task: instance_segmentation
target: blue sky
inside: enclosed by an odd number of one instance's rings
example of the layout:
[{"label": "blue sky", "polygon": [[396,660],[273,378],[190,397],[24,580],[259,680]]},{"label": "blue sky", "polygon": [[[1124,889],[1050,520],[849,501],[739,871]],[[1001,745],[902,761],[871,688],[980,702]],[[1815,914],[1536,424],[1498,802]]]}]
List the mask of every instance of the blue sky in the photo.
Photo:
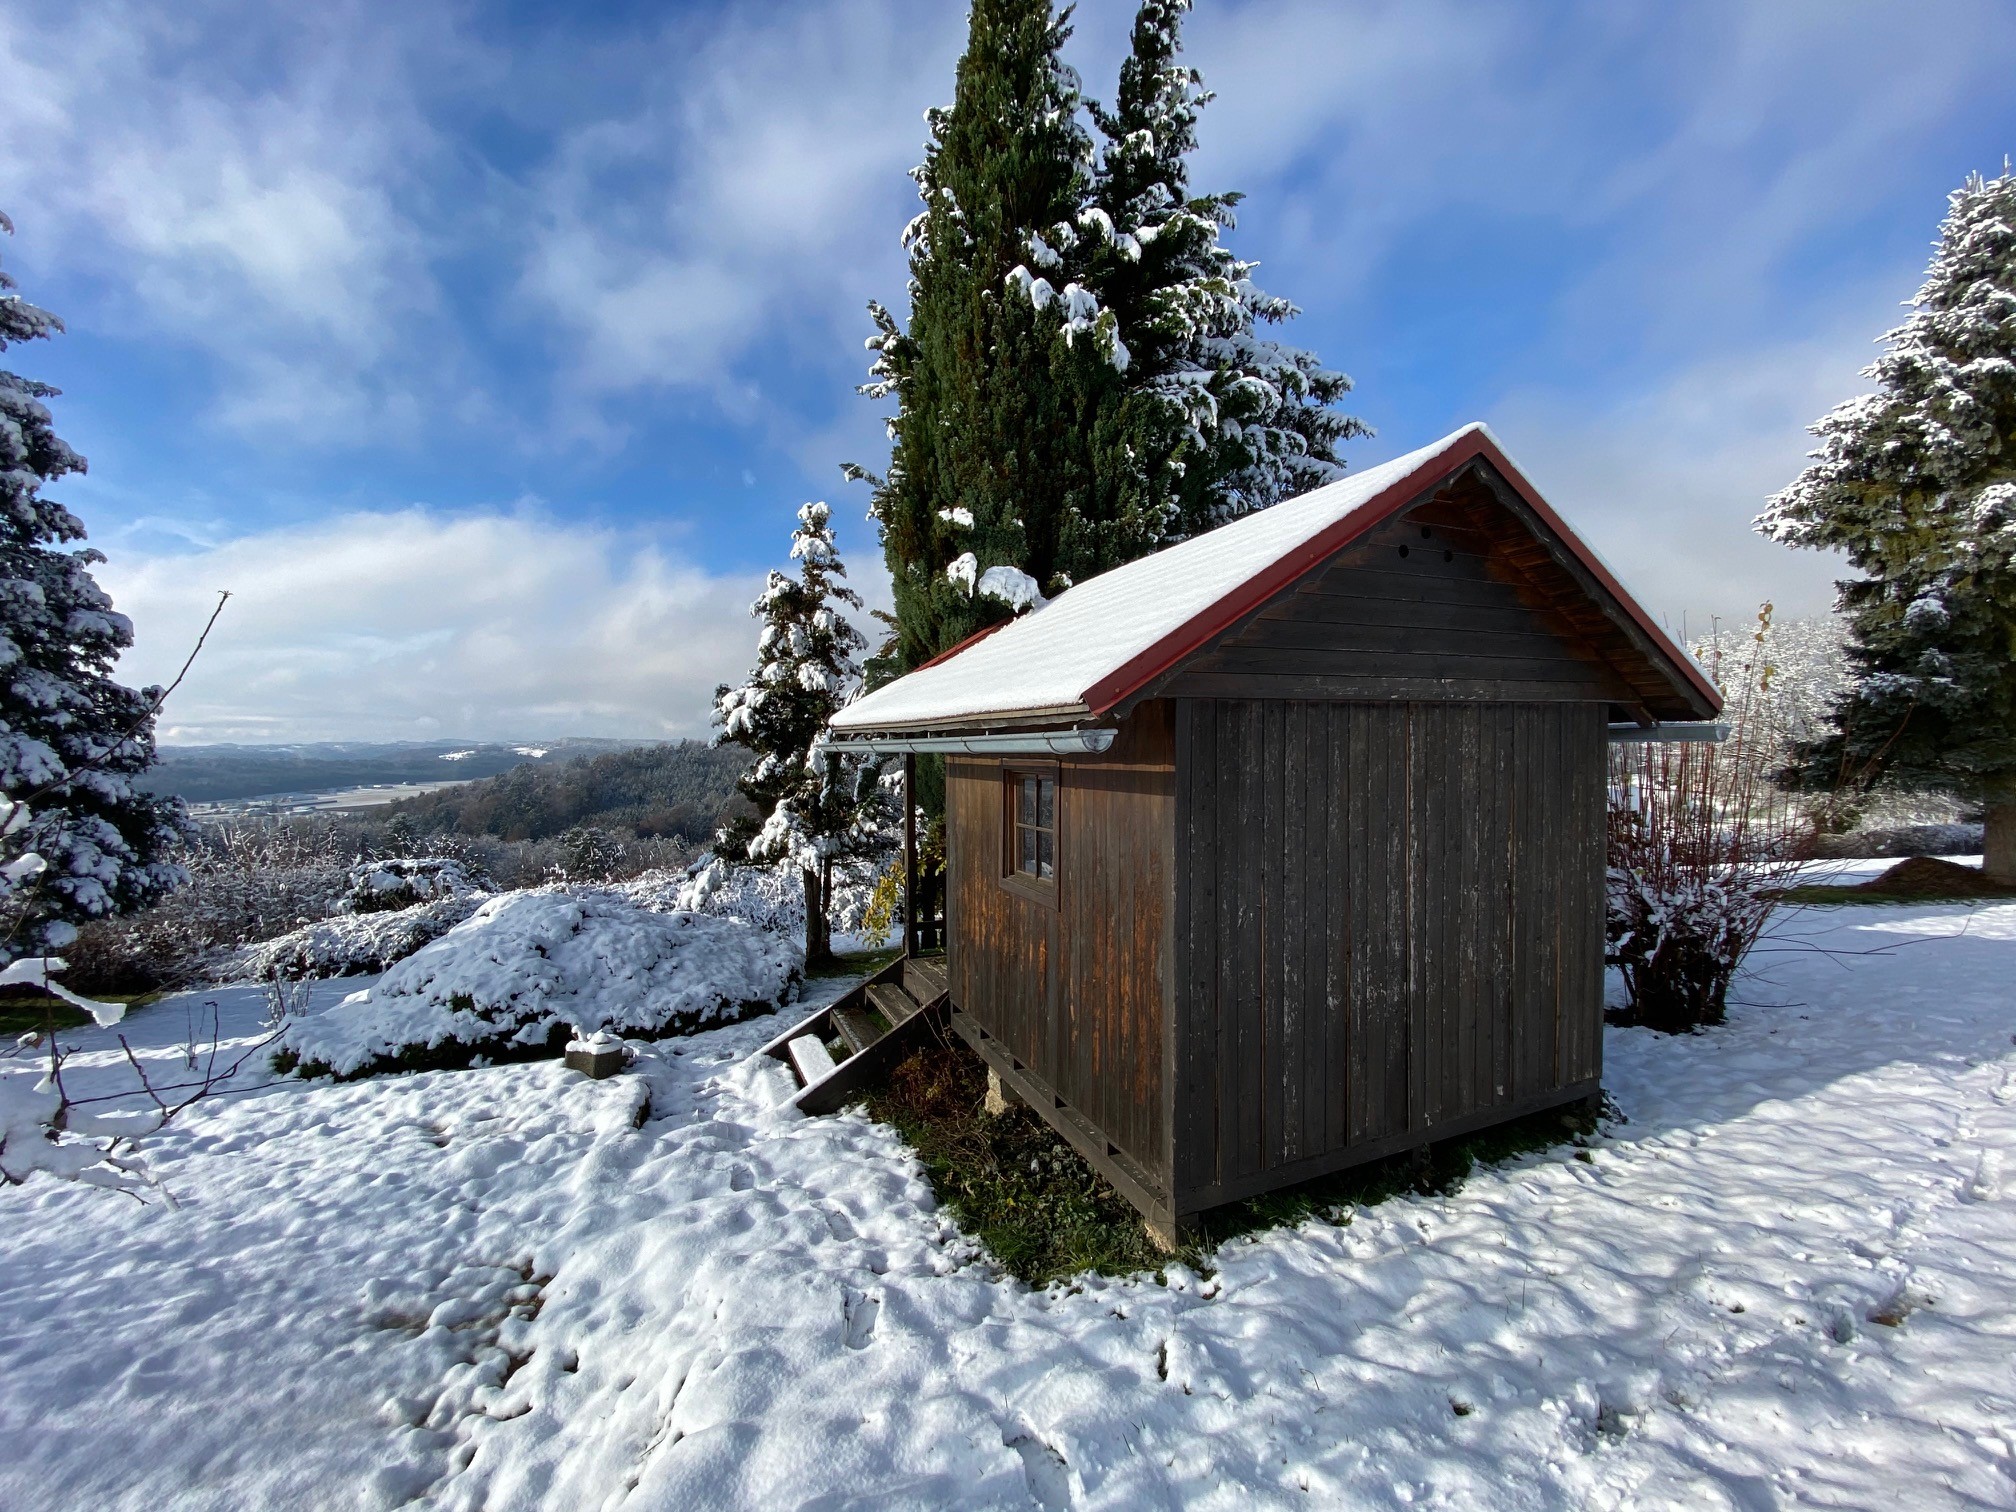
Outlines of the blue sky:
[{"label": "blue sky", "polygon": [[[9,355],[15,368],[63,387],[58,427],[93,467],[58,490],[111,558],[100,576],[136,621],[135,679],[172,672],[217,587],[239,595],[163,724],[171,741],[700,734],[713,684],[741,674],[753,645],[746,604],[806,497],[833,501],[858,584],[885,597],[862,489],[840,482],[837,463],[883,456],[877,407],[856,396],[869,297],[899,300],[923,108],[948,98],[965,7],[880,0],[744,5],[13,3],[0,16],[0,203],[18,226],[0,257],[71,334]],[[1196,184],[1248,194],[1233,245],[1305,311],[1292,334],[1359,382],[1350,406],[1380,432],[1348,452],[1364,466],[1480,417],[1652,607],[1671,621],[1824,608],[1835,564],[1756,539],[1746,522],[1799,467],[1806,424],[1845,396],[1918,280],[1948,189],[2016,149],[2016,11],[2003,0],[1505,3],[1200,0],[1187,51],[1220,98],[1204,115]],[[1071,50],[1092,95],[1109,94],[1132,6],[1089,0]]]}]

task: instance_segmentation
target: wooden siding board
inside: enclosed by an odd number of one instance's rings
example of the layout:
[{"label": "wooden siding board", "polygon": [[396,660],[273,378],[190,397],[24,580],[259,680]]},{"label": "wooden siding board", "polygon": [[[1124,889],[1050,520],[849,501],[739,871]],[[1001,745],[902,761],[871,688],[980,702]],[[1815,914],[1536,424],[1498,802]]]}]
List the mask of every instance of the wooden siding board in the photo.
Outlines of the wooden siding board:
[{"label": "wooden siding board", "polygon": [[1206,670],[1181,672],[1165,688],[1169,696],[1220,699],[1254,698],[1358,702],[1375,701],[1472,701],[1506,703],[1575,702],[1616,702],[1619,696],[1613,683],[1591,681],[1575,682],[1473,677],[1374,677],[1300,673],[1230,673]]},{"label": "wooden siding board", "polygon": [[1326,1041],[1323,1149],[1339,1148],[1347,1141],[1348,1101],[1356,1081],[1351,1015],[1354,939],[1354,900],[1360,890],[1356,885],[1351,846],[1350,769],[1352,710],[1349,706],[1320,706],[1328,734],[1325,768],[1327,919],[1324,959]]},{"label": "wooden siding board", "polygon": [[1242,724],[1241,798],[1250,822],[1240,825],[1243,858],[1240,939],[1241,982],[1237,1032],[1238,1131],[1234,1167],[1242,1175],[1264,1168],[1265,1117],[1264,1056],[1267,1009],[1268,973],[1265,955],[1268,860],[1265,851],[1264,811],[1269,782],[1266,723],[1270,702],[1250,701],[1241,702],[1238,713]]},{"label": "wooden siding board", "polygon": [[1269,804],[1272,833],[1268,849],[1278,858],[1274,894],[1279,900],[1274,958],[1278,963],[1275,1019],[1280,1031],[1270,1038],[1267,1070],[1277,1108],[1271,1119],[1269,1162],[1282,1163],[1303,1157],[1302,1069],[1306,1060],[1309,1007],[1305,991],[1304,956],[1307,924],[1306,769],[1310,742],[1306,704],[1289,704],[1280,706],[1281,781]]},{"label": "wooden siding board", "polygon": [[1622,698],[1630,692],[1622,681],[1567,655],[1528,655],[1481,651],[1455,656],[1424,646],[1408,650],[1304,649],[1259,645],[1237,645],[1202,654],[1191,665],[1193,674],[1251,674],[1369,679],[1439,679],[1472,678],[1488,681],[1550,683],[1611,688]]},{"label": "wooden siding board", "polygon": [[1271,1172],[1312,1172],[1354,1159],[1351,1152],[1470,1126],[1494,1111],[1543,1105],[1564,1086],[1590,1080],[1600,993],[1600,828],[1604,709],[1590,704],[1266,703],[1248,699],[1186,704],[1179,823],[1189,905],[1184,916],[1181,1075],[1196,1086],[1178,1099],[1174,1199],[1180,1212],[1227,1193],[1265,1190]]},{"label": "wooden siding board", "polygon": [[1484,723],[1488,751],[1487,792],[1497,800],[1489,804],[1479,850],[1486,881],[1485,910],[1493,922],[1487,933],[1487,976],[1483,1006],[1485,1026],[1478,1045],[1480,1100],[1501,1107],[1511,1100],[1510,1027],[1513,999],[1511,934],[1514,920],[1510,797],[1514,791],[1513,737],[1507,721],[1496,717]]},{"label": "wooden siding board", "polygon": [[1474,1052],[1482,1030],[1480,954],[1480,926],[1490,915],[1479,863],[1480,839],[1492,805],[1482,751],[1483,713],[1476,705],[1455,705],[1459,728],[1449,779],[1453,788],[1465,794],[1457,886],[1462,910],[1456,934],[1458,969],[1455,983],[1457,1012],[1456,1041],[1448,1047],[1451,1073],[1447,1081],[1448,1117],[1485,1105],[1480,1096]]},{"label": "wooden siding board", "polygon": [[1210,739],[1210,707],[1192,700],[1177,702],[1176,741],[1177,789],[1177,864],[1180,895],[1185,902],[1173,943],[1179,964],[1174,1005],[1174,1041],[1171,1051],[1174,1079],[1172,1170],[1174,1187],[1179,1190],[1201,1181],[1211,1147],[1203,1120],[1215,1109],[1216,1092],[1205,1034],[1215,968],[1215,911],[1219,869],[1215,861],[1215,749]]}]

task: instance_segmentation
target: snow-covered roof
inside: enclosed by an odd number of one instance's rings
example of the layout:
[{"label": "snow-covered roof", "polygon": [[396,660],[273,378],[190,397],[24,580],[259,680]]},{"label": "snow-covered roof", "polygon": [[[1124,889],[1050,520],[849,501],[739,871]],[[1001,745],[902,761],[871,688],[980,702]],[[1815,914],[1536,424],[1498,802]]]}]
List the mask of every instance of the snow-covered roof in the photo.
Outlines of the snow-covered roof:
[{"label": "snow-covered roof", "polygon": [[1716,709],[1720,694],[1689,656],[1663,633],[1596,555],[1532,489],[1482,422],[1471,424],[1427,446],[1089,579],[1044,606],[856,700],[830,721],[835,734],[917,730],[1051,715],[1063,720],[1101,715],[1357,537],[1413,502],[1426,488],[1479,456],[1489,459]]}]

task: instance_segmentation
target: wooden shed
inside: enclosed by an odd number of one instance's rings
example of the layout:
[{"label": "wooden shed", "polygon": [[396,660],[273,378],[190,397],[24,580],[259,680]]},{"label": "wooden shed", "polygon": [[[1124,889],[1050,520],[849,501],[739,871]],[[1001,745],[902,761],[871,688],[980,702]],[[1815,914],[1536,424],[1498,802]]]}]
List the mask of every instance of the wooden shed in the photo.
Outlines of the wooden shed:
[{"label": "wooden shed", "polygon": [[1511,463],[1485,426],[1473,425],[1432,445],[1080,584],[1046,606],[855,702],[832,723],[835,745],[943,754],[947,763],[946,957],[928,972],[958,1033],[1170,1239],[1193,1213],[1595,1093],[1600,1086],[1606,742],[1620,734],[1712,719],[1719,693]]}]

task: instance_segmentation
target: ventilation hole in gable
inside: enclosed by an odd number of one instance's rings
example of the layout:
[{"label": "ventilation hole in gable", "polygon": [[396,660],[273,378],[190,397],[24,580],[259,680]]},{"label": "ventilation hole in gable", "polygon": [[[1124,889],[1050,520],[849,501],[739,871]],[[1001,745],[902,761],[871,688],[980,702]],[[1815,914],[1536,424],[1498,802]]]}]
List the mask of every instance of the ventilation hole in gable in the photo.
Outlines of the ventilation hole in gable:
[{"label": "ventilation hole in gable", "polygon": [[1432,535],[1430,527],[1423,525],[1420,529],[1421,538],[1426,539],[1430,539]]},{"label": "ventilation hole in gable", "polygon": [[1453,550],[1449,550],[1445,549],[1443,556],[1445,563],[1449,563],[1453,562]]},{"label": "ventilation hole in gable", "polygon": [[1403,544],[1398,547],[1400,557],[1406,558],[1409,553],[1409,547]]}]

